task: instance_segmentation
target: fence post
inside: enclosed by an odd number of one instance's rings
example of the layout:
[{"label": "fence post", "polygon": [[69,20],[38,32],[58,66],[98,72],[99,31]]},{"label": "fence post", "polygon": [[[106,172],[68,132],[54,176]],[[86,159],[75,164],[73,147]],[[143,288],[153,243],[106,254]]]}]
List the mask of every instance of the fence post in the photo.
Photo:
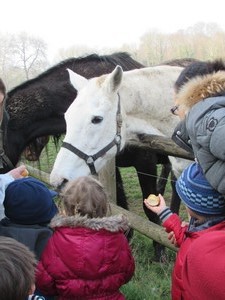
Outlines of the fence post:
[{"label": "fence post", "polygon": [[103,185],[106,189],[107,193],[108,193],[109,201],[115,204],[116,204],[116,183],[115,164],[115,158],[111,159],[113,160],[108,161],[106,165],[99,173],[99,180]]}]

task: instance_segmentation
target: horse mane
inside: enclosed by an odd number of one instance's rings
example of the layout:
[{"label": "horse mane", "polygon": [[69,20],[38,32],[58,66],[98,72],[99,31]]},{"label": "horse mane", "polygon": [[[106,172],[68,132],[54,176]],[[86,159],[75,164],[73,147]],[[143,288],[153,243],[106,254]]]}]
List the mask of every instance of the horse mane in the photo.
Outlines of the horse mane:
[{"label": "horse mane", "polygon": [[195,62],[199,62],[199,60],[198,59],[190,58],[182,58],[178,59],[172,59],[161,63],[160,65],[164,65],[177,66],[184,67],[188,66],[192,63]]},{"label": "horse mane", "polygon": [[124,70],[129,70],[131,67],[140,68],[146,67],[133,59],[129,53],[125,52],[116,52],[111,54],[105,55],[99,55],[95,53],[91,54],[87,56],[81,56],[77,58],[72,57],[64,60],[46,70],[39,75],[29,80],[28,80],[13,88],[7,93],[10,98],[15,92],[16,92],[21,89],[25,88],[30,85],[30,84],[51,74],[51,73],[61,69],[68,65],[80,63],[93,62],[107,62],[111,63],[115,65],[120,65],[122,66]]}]

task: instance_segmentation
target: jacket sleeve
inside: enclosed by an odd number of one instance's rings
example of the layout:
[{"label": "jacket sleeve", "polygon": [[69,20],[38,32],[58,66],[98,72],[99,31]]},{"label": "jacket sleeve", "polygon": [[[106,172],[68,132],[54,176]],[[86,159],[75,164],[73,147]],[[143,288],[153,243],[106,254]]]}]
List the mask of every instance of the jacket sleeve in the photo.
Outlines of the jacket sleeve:
[{"label": "jacket sleeve", "polygon": [[187,226],[182,227],[181,225],[182,221],[181,220],[177,214],[173,213],[170,217],[166,219],[166,221],[162,224],[165,228],[168,233],[172,231],[174,232],[176,240],[178,247],[180,247],[185,238],[185,234],[187,230]]},{"label": "jacket sleeve", "polygon": [[51,237],[47,245],[42,253],[41,258],[37,266],[36,273],[36,285],[39,290],[44,294],[50,296],[56,296],[57,294],[54,278],[51,275],[49,271],[49,266],[54,262],[53,258],[54,256],[51,245]]},{"label": "jacket sleeve", "polygon": [[183,120],[179,122],[174,131],[171,138],[175,143],[183,149],[192,154],[193,154],[193,151],[190,139],[188,135],[188,133],[186,129],[186,122],[187,121]]},{"label": "jacket sleeve", "polygon": [[129,244],[128,243],[128,247],[127,251],[128,257],[127,261],[128,261],[126,274],[125,279],[125,283],[126,283],[133,277],[135,269],[135,263],[134,258],[131,251]]},{"label": "jacket sleeve", "polygon": [[222,118],[215,127],[211,135],[210,143],[209,148],[210,146],[210,151],[214,156],[223,161],[224,161],[224,168],[225,166],[225,125],[225,118]]},{"label": "jacket sleeve", "polygon": [[7,187],[10,183],[14,181],[14,178],[8,173],[0,175],[0,204],[2,204],[4,200],[5,195],[5,191]]}]

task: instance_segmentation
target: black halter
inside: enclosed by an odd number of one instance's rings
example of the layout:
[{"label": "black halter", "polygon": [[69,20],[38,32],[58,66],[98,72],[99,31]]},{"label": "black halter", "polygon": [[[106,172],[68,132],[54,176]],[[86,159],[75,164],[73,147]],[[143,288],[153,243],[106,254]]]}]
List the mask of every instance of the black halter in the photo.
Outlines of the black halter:
[{"label": "black halter", "polygon": [[4,142],[6,138],[7,133],[7,129],[9,118],[9,116],[5,108],[5,98],[4,101],[3,108],[3,112],[2,119],[0,125],[0,169],[4,169],[6,165],[9,169],[13,169],[15,167],[5,153],[4,148]]},{"label": "black halter", "polygon": [[88,155],[78,149],[72,145],[66,142],[62,142],[62,146],[75,154],[79,157],[84,160],[89,167],[92,175],[96,175],[97,173],[94,164],[95,160],[96,160],[106,154],[108,150],[110,150],[113,146],[117,145],[117,154],[118,154],[120,150],[121,140],[121,136],[122,118],[121,114],[120,97],[118,93],[118,105],[116,117],[117,128],[115,138],[107,145],[102,149],[95,154],[93,155]]}]

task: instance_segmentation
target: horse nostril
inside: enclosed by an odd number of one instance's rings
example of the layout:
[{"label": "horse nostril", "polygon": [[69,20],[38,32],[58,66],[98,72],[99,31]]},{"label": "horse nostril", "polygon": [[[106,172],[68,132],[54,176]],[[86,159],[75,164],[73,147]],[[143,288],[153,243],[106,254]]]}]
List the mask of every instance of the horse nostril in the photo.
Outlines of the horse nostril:
[{"label": "horse nostril", "polygon": [[66,180],[65,178],[62,183],[63,187],[68,181],[67,178]]},{"label": "horse nostril", "polygon": [[59,192],[63,189],[65,185],[68,181],[67,179],[64,179],[61,184],[57,187],[57,191]]}]

